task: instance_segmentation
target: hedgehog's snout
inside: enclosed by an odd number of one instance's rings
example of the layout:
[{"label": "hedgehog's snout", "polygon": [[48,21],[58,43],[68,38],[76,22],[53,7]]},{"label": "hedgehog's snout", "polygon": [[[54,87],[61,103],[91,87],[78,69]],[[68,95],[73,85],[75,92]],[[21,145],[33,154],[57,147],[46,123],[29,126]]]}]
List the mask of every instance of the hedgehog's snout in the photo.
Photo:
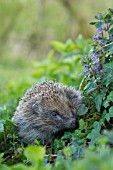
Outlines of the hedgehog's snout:
[{"label": "hedgehog's snout", "polygon": [[65,129],[75,129],[76,127],[76,119],[74,118],[65,122]]},{"label": "hedgehog's snout", "polygon": [[75,121],[74,118],[71,122],[71,125],[70,125],[72,129],[76,129],[79,128],[79,117],[76,117]]},{"label": "hedgehog's snout", "polygon": [[74,119],[70,121],[70,126],[71,128],[75,128],[76,124],[76,119]]}]

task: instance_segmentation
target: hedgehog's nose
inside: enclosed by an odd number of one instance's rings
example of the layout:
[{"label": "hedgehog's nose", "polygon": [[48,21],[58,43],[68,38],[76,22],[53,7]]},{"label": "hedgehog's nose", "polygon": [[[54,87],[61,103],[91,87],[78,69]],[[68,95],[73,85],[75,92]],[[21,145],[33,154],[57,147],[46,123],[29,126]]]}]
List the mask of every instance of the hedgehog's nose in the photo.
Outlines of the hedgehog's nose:
[{"label": "hedgehog's nose", "polygon": [[71,128],[75,128],[76,122],[76,120],[74,118],[71,122]]}]

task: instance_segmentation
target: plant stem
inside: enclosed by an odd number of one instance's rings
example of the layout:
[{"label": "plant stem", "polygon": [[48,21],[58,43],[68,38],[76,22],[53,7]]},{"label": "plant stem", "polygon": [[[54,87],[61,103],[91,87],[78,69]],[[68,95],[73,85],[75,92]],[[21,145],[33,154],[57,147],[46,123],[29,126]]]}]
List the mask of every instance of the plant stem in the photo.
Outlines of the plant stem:
[{"label": "plant stem", "polygon": [[[91,67],[91,71],[93,75],[95,80],[97,79],[96,75]],[[98,90],[100,93],[100,86],[98,82],[96,82],[97,88],[98,86]]]}]

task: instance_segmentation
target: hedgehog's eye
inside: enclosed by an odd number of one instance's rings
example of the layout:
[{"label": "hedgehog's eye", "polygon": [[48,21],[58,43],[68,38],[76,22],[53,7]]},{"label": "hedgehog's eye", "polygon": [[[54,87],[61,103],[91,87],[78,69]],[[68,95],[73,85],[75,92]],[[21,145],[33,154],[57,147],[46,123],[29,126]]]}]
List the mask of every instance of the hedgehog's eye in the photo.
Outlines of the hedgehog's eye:
[{"label": "hedgehog's eye", "polygon": [[58,111],[52,111],[51,113],[51,117],[55,120],[61,120],[62,119],[58,113],[56,112]]},{"label": "hedgehog's eye", "polygon": [[52,111],[51,114],[54,118],[55,117],[57,116],[57,113],[54,111]]}]

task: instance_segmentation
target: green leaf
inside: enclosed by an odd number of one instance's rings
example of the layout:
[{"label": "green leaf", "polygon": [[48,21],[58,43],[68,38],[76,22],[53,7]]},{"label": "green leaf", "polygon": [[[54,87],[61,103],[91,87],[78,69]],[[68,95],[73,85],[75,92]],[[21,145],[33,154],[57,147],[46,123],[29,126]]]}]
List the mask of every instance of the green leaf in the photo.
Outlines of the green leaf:
[{"label": "green leaf", "polygon": [[105,118],[109,123],[110,117],[109,113],[108,112],[105,116]]},{"label": "green leaf", "polygon": [[57,41],[51,41],[51,46],[55,48],[57,51],[62,52],[63,52],[65,48],[65,44],[61,42]]},{"label": "green leaf", "polygon": [[109,8],[108,10],[112,15],[113,13],[113,9]]},{"label": "green leaf", "polygon": [[83,54],[79,51],[75,51],[71,52],[66,52],[61,55],[65,58],[72,57],[74,55],[79,55]]},{"label": "green leaf", "polygon": [[67,147],[64,148],[63,152],[65,156],[71,156],[72,154],[71,148],[67,146]]},{"label": "green leaf", "polygon": [[0,119],[4,119],[6,116],[6,110],[7,112],[6,107],[0,107]]},{"label": "green leaf", "polygon": [[[108,52],[109,55],[113,54],[113,42],[108,44],[104,47],[103,48],[106,53]],[[109,63],[108,62],[108,64],[109,64]]]},{"label": "green leaf", "polygon": [[96,120],[93,124],[94,129],[97,129],[99,132],[101,129],[102,123],[97,121]]},{"label": "green leaf", "polygon": [[103,105],[106,109],[109,105],[109,101],[107,100],[103,102]]},{"label": "green leaf", "polygon": [[97,110],[99,113],[101,108],[102,102],[102,100],[105,96],[104,92],[103,94],[96,95],[94,99],[94,101],[96,105]]},{"label": "green leaf", "polygon": [[71,51],[75,50],[75,45],[72,41],[71,39],[68,39],[66,42],[64,51],[67,52],[73,52]]},{"label": "green leaf", "polygon": [[111,55],[113,54],[113,43],[112,46],[110,49],[108,54]]},{"label": "green leaf", "polygon": [[103,15],[100,13],[94,17],[98,20],[103,20]]},{"label": "green leaf", "polygon": [[110,19],[112,17],[111,14],[106,14],[104,17],[104,19]]},{"label": "green leaf", "polygon": [[13,169],[5,165],[0,165],[0,170],[11,170]]},{"label": "green leaf", "polygon": [[102,27],[102,26],[104,22],[96,22],[95,27],[98,28]]},{"label": "green leaf", "polygon": [[110,142],[112,145],[113,143],[113,131],[110,131],[104,130],[103,133],[105,136],[106,138],[107,136],[108,142]]},{"label": "green leaf", "polygon": [[105,84],[107,88],[108,86],[108,85],[113,83],[113,61],[105,64],[104,65],[104,69],[105,75],[103,76],[103,80],[102,80]]},{"label": "green leaf", "polygon": [[36,170],[36,167],[30,167],[26,166],[23,164],[18,164],[13,166],[13,170]]},{"label": "green leaf", "polygon": [[11,126],[11,127],[15,125],[14,122],[10,121],[12,120],[6,119],[4,125],[7,126]]},{"label": "green leaf", "polygon": [[102,135],[100,134],[100,130],[98,129],[93,129],[90,134],[89,133],[87,137],[90,139],[91,139],[90,144],[91,145],[95,144]]},{"label": "green leaf", "polygon": [[113,117],[113,106],[111,107],[110,107],[109,111],[110,117]]},{"label": "green leaf", "polygon": [[4,126],[2,121],[0,121],[0,132],[4,132]]},{"label": "green leaf", "polygon": [[112,29],[111,28],[109,32],[110,36],[113,36],[113,28]]},{"label": "green leaf", "polygon": [[34,164],[38,166],[42,165],[43,160],[45,155],[45,149],[43,147],[39,146],[28,146],[25,151],[25,156]]},{"label": "green leaf", "polygon": [[88,109],[87,106],[86,108],[84,104],[82,104],[79,108],[77,112],[77,115],[85,115],[87,113]]},{"label": "green leaf", "polygon": [[108,103],[111,101],[113,101],[113,91],[111,91],[109,95],[108,95],[106,100],[104,101],[103,105],[106,109],[110,104]]},{"label": "green leaf", "polygon": [[108,113],[106,113],[105,117],[108,122],[109,122],[111,117],[113,117],[113,106],[111,107],[110,108]]},{"label": "green leaf", "polygon": [[86,121],[85,123],[83,119],[80,119],[79,122],[79,127],[81,130],[86,129]]},{"label": "green leaf", "polygon": [[84,90],[88,93],[92,92],[97,89],[97,85],[93,82],[88,83],[85,87]]},{"label": "green leaf", "polygon": [[4,154],[5,153],[0,153],[0,164],[1,164]]},{"label": "green leaf", "polygon": [[90,22],[90,25],[94,25],[98,22]]}]

